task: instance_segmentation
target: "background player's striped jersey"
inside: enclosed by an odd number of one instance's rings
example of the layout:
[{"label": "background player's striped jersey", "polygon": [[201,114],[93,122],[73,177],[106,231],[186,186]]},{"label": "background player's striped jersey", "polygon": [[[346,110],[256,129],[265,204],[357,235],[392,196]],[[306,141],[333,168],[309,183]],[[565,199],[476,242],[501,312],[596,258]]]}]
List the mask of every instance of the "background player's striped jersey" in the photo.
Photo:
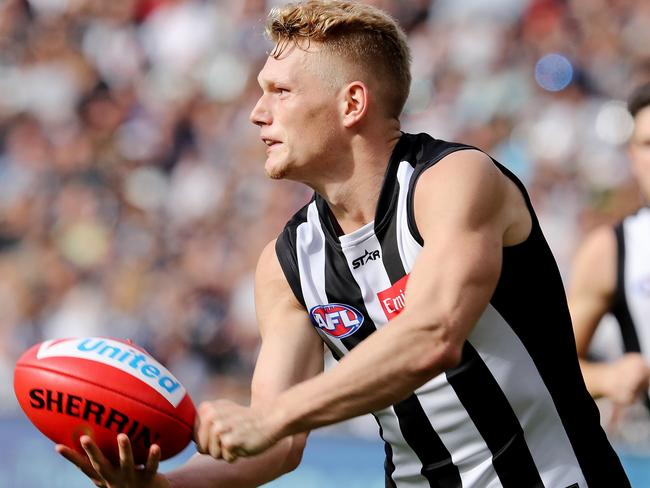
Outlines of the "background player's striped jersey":
[{"label": "background player's striped jersey", "polygon": [[[634,214],[626,217],[614,227],[617,243],[617,280],[612,311],[619,324],[620,328],[624,352],[638,352],[643,354],[646,360],[650,360],[650,252],[650,208],[644,206]],[[647,391],[643,399],[646,408],[650,411],[650,398]]]}]

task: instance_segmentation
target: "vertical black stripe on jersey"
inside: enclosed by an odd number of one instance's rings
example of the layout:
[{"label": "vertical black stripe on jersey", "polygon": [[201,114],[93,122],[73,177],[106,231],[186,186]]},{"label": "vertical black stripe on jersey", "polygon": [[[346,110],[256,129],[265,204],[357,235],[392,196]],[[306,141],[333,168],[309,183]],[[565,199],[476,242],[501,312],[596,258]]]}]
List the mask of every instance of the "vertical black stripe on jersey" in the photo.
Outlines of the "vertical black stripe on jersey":
[{"label": "vertical black stripe on jersey", "polygon": [[[375,216],[375,232],[377,237],[381,242],[381,232],[380,228],[384,228],[385,219],[390,217],[394,218],[399,194],[399,186],[397,176],[400,164],[410,147],[412,136],[407,134],[403,134],[394,148],[387,166],[382,187],[378,198]],[[409,157],[409,162],[413,159]]]},{"label": "vertical black stripe on jersey", "polygon": [[388,223],[375,233],[380,244],[382,262],[392,285],[405,276],[406,272],[400,256],[397,240],[397,234],[399,230],[397,227],[397,218],[395,213]]},{"label": "vertical black stripe on jersey", "polygon": [[385,459],[384,463],[385,483],[385,488],[397,488],[396,484],[392,477],[392,475],[395,470],[395,466],[393,462],[393,454],[392,447],[389,442],[384,439],[383,432],[383,428],[377,417],[373,413],[373,417],[374,417],[379,427],[379,434],[384,443]]},{"label": "vertical black stripe on jersey", "polygon": [[624,345],[625,352],[641,352],[640,344],[627,302],[625,291],[625,241],[623,227],[622,223],[614,227],[617,245],[617,280],[614,301],[614,306],[612,311],[618,322],[620,327]]},{"label": "vertical black stripe on jersey", "polygon": [[336,350],[336,349],[329,340],[321,335],[320,337],[323,342],[330,352],[335,360],[338,362],[342,359],[342,355],[341,357]]},{"label": "vertical black stripe on jersey", "polygon": [[365,306],[361,290],[358,284],[354,278],[348,266],[346,257],[343,252],[326,242],[325,249],[325,290],[329,303],[339,303],[343,304],[352,303],[357,308],[364,318],[362,325],[355,333],[340,340],[348,350],[351,350],[363,340],[376,330],[376,326],[370,318],[369,314]]},{"label": "vertical black stripe on jersey", "polygon": [[[626,353],[634,352],[641,353],[641,349],[635,325],[628,306],[625,290],[625,241],[623,223],[622,221],[614,227],[617,246],[617,277],[614,301],[612,312],[619,324],[622,336],[624,347]],[[643,403],[650,412],[650,398],[647,392],[643,396]]]},{"label": "vertical black stripe on jersey", "polygon": [[446,377],[493,455],[493,466],[504,488],[545,488],[525,440],[522,428],[504,393],[476,350],[468,341],[463,347],[461,363],[456,367],[446,372]]},{"label": "vertical black stripe on jersey", "polygon": [[[297,229],[299,225],[287,225],[277,239],[275,245],[275,252],[286,279],[297,300],[305,307],[306,307],[300,282],[300,276],[297,262],[296,253]],[[290,223],[302,223],[307,221],[307,217],[308,205],[306,205],[293,217]]]},{"label": "vertical black stripe on jersey", "polygon": [[395,410],[403,437],[422,463],[421,473],[428,481],[431,488],[462,488],[462,483],[459,470],[453,463],[450,453],[432,426],[417,396],[414,394],[393,406]]},{"label": "vertical black stripe on jersey", "polygon": [[[392,167],[388,174],[391,178],[390,185],[386,184],[382,191],[380,202],[378,206],[378,216],[382,217],[380,221],[376,220],[375,234],[381,246],[381,255],[383,264],[392,285],[406,275],[405,265],[402,261],[399,251],[398,242],[398,234],[400,230],[398,227],[398,220],[397,209],[401,191],[408,191],[408,188],[402,189],[399,181],[397,177],[400,161],[397,157],[395,161],[391,161]],[[403,136],[400,142],[405,141]],[[387,190],[390,186],[390,192]]]}]

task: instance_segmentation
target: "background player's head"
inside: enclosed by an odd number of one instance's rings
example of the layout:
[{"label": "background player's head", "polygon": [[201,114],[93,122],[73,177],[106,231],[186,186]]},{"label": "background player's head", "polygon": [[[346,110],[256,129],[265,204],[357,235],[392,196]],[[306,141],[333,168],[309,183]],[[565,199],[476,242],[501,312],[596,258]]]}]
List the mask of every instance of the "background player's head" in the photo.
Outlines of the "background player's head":
[{"label": "background player's head", "polygon": [[650,202],[650,81],[636,88],[631,95],[628,101],[628,109],[634,120],[634,129],[630,140],[629,149],[629,153],[632,164],[632,170],[637,180],[646,202]]},{"label": "background player's head", "polygon": [[266,169],[271,177],[301,179],[294,170],[317,158],[322,160],[323,154],[332,154],[332,142],[336,140],[336,146],[345,145],[346,138],[368,126],[367,121],[397,122],[405,103],[410,89],[410,54],[405,35],[394,19],[384,12],[371,6],[347,1],[312,0],[271,9],[265,32],[275,45],[259,77],[264,93],[252,113],[251,120],[262,128],[262,136],[270,146]]}]

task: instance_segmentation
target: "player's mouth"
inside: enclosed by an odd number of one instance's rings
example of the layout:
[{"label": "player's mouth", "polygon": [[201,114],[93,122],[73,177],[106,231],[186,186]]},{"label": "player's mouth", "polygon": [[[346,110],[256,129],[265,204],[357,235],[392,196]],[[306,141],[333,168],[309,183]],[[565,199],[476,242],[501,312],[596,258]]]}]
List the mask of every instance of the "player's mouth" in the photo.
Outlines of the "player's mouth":
[{"label": "player's mouth", "polygon": [[281,144],[281,142],[277,140],[266,138],[262,138],[262,141],[269,149],[275,147],[280,144]]},{"label": "player's mouth", "polygon": [[266,146],[266,153],[268,154],[276,148],[282,144],[283,143],[275,139],[270,139],[267,137],[262,137],[262,142],[267,145]]}]

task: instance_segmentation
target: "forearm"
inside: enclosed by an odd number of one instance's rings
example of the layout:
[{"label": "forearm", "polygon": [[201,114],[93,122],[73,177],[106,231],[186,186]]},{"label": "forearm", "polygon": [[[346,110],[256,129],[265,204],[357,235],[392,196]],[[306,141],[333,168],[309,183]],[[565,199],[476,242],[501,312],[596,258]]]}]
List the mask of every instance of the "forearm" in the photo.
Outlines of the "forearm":
[{"label": "forearm", "polygon": [[596,362],[590,361],[584,358],[579,358],[580,365],[585,383],[590,394],[594,398],[599,398],[605,396],[609,396],[610,392],[609,385],[611,373],[612,365],[604,362]]},{"label": "forearm", "polygon": [[209,456],[197,454],[181,467],[164,475],[167,485],[163,481],[155,488],[254,488],[273,480],[294,469],[299,463],[307,434],[299,434],[295,436],[285,438],[264,452],[256,456],[245,458],[241,458],[231,464],[221,460],[217,460]]},{"label": "forearm", "polygon": [[639,353],[626,353],[617,360],[610,362],[589,362],[584,358],[580,358],[585,382],[590,393],[594,397],[606,396],[616,403],[629,404],[639,397],[648,387],[648,381],[650,377],[650,369],[644,357]]},{"label": "forearm", "polygon": [[446,343],[435,328],[410,327],[405,312],[388,325],[372,334],[347,355],[333,368],[324,373],[291,388],[280,395],[273,405],[271,422],[275,424],[283,435],[315,428],[381,409],[398,402],[409,396],[413,391],[448,367],[445,358]]}]

